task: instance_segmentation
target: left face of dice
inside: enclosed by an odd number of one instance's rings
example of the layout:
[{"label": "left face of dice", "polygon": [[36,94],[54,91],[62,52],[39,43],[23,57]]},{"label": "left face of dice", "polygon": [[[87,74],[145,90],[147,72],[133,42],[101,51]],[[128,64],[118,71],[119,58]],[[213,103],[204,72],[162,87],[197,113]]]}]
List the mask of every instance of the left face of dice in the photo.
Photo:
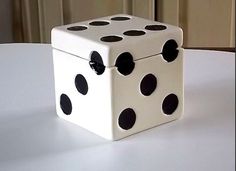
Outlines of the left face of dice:
[{"label": "left face of dice", "polygon": [[55,87],[56,105],[56,109],[58,116],[66,120],[76,124],[107,139],[111,139],[112,135],[111,118],[112,118],[111,111],[111,79],[110,70],[104,70],[103,74],[98,76],[90,67],[88,61],[67,53],[61,51],[53,48],[54,72]]},{"label": "left face of dice", "polygon": [[77,124],[107,139],[116,140],[152,127],[178,118],[182,112],[183,100],[182,60],[183,56],[181,47],[182,43],[182,30],[176,27],[128,15],[117,15],[73,24],[56,28],[52,32],[52,42],[53,48],[55,81],[57,113],[60,117]]}]

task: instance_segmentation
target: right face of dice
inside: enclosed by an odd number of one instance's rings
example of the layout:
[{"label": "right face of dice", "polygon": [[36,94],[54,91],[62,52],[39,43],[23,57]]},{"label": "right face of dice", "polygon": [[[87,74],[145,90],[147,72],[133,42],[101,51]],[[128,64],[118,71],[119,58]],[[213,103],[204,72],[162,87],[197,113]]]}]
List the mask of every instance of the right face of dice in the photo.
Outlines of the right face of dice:
[{"label": "right face of dice", "polygon": [[112,95],[114,98],[112,99],[113,127],[114,138],[119,139],[130,135],[153,127],[165,123],[178,119],[183,112],[183,93],[183,50],[179,49],[176,57],[174,61],[168,62],[164,59],[162,55],[156,55],[152,57],[139,60],[135,62],[135,67],[129,75],[125,76],[116,69],[112,71]]},{"label": "right face of dice", "polygon": [[177,119],[182,114],[183,106],[183,51],[180,47],[182,44],[182,30],[176,27],[127,15],[116,15],[55,28],[52,32],[52,38],[54,65],[57,112],[59,116],[107,139],[116,140],[155,126]]}]

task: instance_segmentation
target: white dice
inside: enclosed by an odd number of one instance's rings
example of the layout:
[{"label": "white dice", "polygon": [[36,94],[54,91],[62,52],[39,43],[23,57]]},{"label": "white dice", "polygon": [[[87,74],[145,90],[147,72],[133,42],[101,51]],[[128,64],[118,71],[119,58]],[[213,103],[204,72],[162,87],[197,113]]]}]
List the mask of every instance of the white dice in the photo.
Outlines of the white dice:
[{"label": "white dice", "polygon": [[120,14],[118,15],[105,17],[58,27],[55,27],[52,31],[52,39],[55,85],[56,105],[57,113],[61,118],[74,123],[109,140],[117,140],[133,134],[164,123],[172,121],[180,117],[183,112],[183,49],[181,48],[183,39],[183,34],[181,29],[177,27],[128,15]]}]

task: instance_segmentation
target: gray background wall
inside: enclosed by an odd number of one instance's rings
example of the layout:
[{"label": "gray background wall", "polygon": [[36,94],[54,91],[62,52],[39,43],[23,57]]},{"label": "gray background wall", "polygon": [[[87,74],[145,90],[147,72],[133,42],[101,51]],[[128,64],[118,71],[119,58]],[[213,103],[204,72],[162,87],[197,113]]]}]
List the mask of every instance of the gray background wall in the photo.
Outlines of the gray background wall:
[{"label": "gray background wall", "polygon": [[[146,18],[153,20],[156,19],[159,21],[179,26],[184,30],[184,47],[235,47],[235,0],[152,0],[0,0],[0,43],[6,43],[13,42],[13,35],[15,42],[23,42],[28,43],[32,42],[37,43],[50,43],[50,34],[51,30],[54,26],[66,24],[93,18],[120,13],[126,13]],[[14,18],[14,22],[12,22],[12,18]],[[14,8],[14,13],[12,13]]]},{"label": "gray background wall", "polygon": [[0,43],[8,43],[13,42],[12,27],[12,10],[11,12],[12,6],[12,1],[10,0],[0,0]]}]

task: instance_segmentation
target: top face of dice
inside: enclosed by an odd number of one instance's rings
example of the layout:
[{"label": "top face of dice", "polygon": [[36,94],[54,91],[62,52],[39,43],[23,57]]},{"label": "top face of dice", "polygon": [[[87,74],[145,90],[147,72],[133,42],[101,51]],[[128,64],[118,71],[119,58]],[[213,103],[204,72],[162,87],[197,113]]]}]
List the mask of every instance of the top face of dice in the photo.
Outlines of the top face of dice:
[{"label": "top face of dice", "polygon": [[[165,24],[128,15],[120,14],[86,21],[57,27],[52,30],[52,47],[85,59],[91,61],[93,57],[101,65],[97,66],[99,70],[97,74],[102,73],[105,67],[111,67],[119,65],[119,56],[121,55],[131,56],[132,61],[152,56],[158,54],[164,54],[169,52],[169,48],[175,49],[181,46],[183,41],[182,39],[183,35],[182,30],[178,27]],[[92,67],[98,63],[91,63]],[[130,71],[126,70],[127,75]],[[168,48],[164,47],[168,46]],[[129,57],[127,57],[128,61]]]}]

